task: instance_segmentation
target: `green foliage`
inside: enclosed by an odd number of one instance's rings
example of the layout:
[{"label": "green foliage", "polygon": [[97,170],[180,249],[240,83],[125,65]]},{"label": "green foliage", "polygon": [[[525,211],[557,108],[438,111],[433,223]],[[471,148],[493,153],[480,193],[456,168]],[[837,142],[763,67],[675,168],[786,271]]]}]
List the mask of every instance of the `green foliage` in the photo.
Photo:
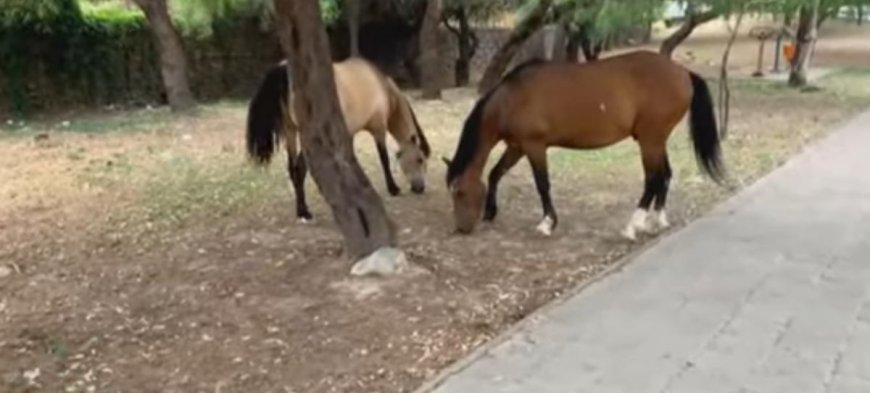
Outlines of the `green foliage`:
[{"label": "green foliage", "polygon": [[[144,17],[139,14],[105,6],[88,5],[83,8],[74,0],[45,0],[31,3],[32,8],[20,7],[21,3],[16,3],[14,8],[4,8],[0,41],[0,86],[11,103],[13,112],[23,116],[30,112],[32,103],[28,96],[29,85],[36,85],[48,89],[57,95],[74,94],[78,97],[69,100],[86,98],[98,102],[109,101],[125,93],[115,88],[117,81],[124,77],[128,59],[145,49],[145,56],[153,56],[151,48],[131,47],[139,41],[136,36],[146,34]],[[48,80],[34,79],[36,74],[47,76]]]},{"label": "green foliage", "polygon": [[232,23],[236,21],[251,18],[259,18],[264,29],[271,25],[274,10],[272,0],[174,0],[169,3],[174,22],[184,35],[203,38],[211,36],[214,32],[215,25]]}]

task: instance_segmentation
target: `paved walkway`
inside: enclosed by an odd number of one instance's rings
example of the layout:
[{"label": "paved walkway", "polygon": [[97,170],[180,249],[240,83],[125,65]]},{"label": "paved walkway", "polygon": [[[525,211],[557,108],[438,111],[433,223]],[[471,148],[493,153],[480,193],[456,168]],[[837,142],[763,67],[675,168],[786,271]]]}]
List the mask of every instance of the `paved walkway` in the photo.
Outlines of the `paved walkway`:
[{"label": "paved walkway", "polygon": [[870,111],[710,213],[637,256],[624,270],[601,280],[514,331],[507,339],[483,352],[479,358],[436,383],[435,393],[870,393]]}]

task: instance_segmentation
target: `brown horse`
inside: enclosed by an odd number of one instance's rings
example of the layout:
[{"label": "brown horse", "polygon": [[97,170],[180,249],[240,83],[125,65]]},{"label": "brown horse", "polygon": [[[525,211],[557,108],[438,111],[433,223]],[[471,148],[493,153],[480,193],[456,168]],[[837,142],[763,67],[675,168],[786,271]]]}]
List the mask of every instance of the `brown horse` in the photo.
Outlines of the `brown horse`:
[{"label": "brown horse", "polygon": [[[414,193],[423,193],[425,189],[425,177],[430,148],[427,140],[408,101],[391,79],[377,70],[373,65],[362,59],[352,58],[333,65],[338,98],[346,126],[352,137],[361,130],[367,130],[374,138],[385,177],[387,189],[391,195],[397,195],[400,191],[392,175],[386,145],[386,134],[390,133],[398,145],[397,160]],[[296,196],[297,217],[304,222],[312,218],[305,199],[304,185],[307,169],[305,158],[297,143],[298,129],[292,111],[293,105],[286,62],[282,62],[269,70],[249,106],[247,128],[247,149],[250,157],[262,164],[269,162],[275,149],[276,140],[284,139],[288,158],[288,171]]]},{"label": "brown horse", "polygon": [[[702,78],[656,53],[639,51],[585,64],[534,60],[520,65],[503,78],[500,84],[479,99],[466,120],[454,158],[448,162],[447,182],[452,195],[456,230],[462,233],[470,233],[476,225],[482,206],[484,221],[492,221],[497,214],[496,196],[498,184],[503,175],[524,156],[530,161],[545,216],[536,229],[548,236],[559,222],[551,200],[546,153],[548,147],[555,146],[573,149],[599,149],[632,137],[639,144],[645,176],[645,187],[637,208],[622,235],[635,240],[637,231],[652,230],[647,224],[648,211],[653,201],[656,214],[654,220],[661,228],[669,226],[664,209],[672,172],[666,150],[667,141],[672,131],[690,108],[689,125],[697,160],[705,172],[718,183],[722,178],[719,139],[709,89]],[[488,175],[488,191],[480,179],[490,152],[500,140],[506,143],[506,150]]]}]

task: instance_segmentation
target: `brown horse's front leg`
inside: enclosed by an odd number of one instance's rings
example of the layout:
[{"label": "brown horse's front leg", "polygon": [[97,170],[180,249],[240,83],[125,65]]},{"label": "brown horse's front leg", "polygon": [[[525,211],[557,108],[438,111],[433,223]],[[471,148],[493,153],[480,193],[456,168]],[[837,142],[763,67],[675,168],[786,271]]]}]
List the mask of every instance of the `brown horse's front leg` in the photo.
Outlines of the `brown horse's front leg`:
[{"label": "brown horse's front leg", "polygon": [[497,163],[491,171],[488,177],[488,186],[483,221],[493,221],[497,214],[497,192],[498,184],[501,179],[519,160],[523,155],[522,151],[518,148],[509,146],[505,151]]},{"label": "brown horse's front leg", "polygon": [[550,186],[545,147],[537,147],[527,152],[532,169],[537,190],[540,196],[544,215],[542,220],[539,224],[536,229],[546,236],[549,236],[556,227],[558,222],[558,218],[553,205],[550,194]]},{"label": "brown horse's front leg", "polygon": [[395,196],[399,194],[400,190],[395,181],[390,170],[389,157],[385,142],[383,141],[376,141],[377,149],[382,168],[384,173],[386,184],[387,189],[391,196]]}]

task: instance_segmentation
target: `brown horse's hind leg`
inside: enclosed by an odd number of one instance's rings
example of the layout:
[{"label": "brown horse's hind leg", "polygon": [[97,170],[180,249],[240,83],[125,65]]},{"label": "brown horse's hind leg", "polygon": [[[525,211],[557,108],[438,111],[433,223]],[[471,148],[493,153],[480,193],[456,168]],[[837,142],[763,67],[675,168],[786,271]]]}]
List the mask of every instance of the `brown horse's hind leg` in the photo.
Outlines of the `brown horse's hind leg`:
[{"label": "brown horse's hind leg", "polygon": [[508,146],[500,159],[491,171],[488,177],[488,187],[485,205],[484,221],[493,221],[497,214],[497,190],[498,184],[501,178],[522,158],[523,154],[519,148],[514,146]]},{"label": "brown horse's hind leg", "polygon": [[558,222],[558,218],[551,199],[550,190],[550,186],[546,153],[546,147],[542,145],[535,145],[523,149],[527,156],[532,169],[537,190],[540,196],[544,214],[542,220],[537,227],[537,230],[548,237],[556,227]]},{"label": "brown horse's hind leg", "polygon": [[664,229],[670,226],[669,225],[665,208],[667,197],[672,176],[672,170],[666,153],[665,152],[662,175],[662,180],[660,181],[654,203],[654,208],[657,214],[655,218],[658,229]]},{"label": "brown horse's hind leg", "polygon": [[[671,172],[664,146],[649,147],[641,143],[641,153],[645,176],[644,191],[628,224],[622,233],[627,239],[636,240],[636,232],[649,232],[653,229],[647,223],[649,209],[654,200],[656,201],[656,210],[660,212],[659,218],[664,217],[663,209],[667,193],[667,189],[671,176]],[[661,200],[661,206],[658,205]]]}]

